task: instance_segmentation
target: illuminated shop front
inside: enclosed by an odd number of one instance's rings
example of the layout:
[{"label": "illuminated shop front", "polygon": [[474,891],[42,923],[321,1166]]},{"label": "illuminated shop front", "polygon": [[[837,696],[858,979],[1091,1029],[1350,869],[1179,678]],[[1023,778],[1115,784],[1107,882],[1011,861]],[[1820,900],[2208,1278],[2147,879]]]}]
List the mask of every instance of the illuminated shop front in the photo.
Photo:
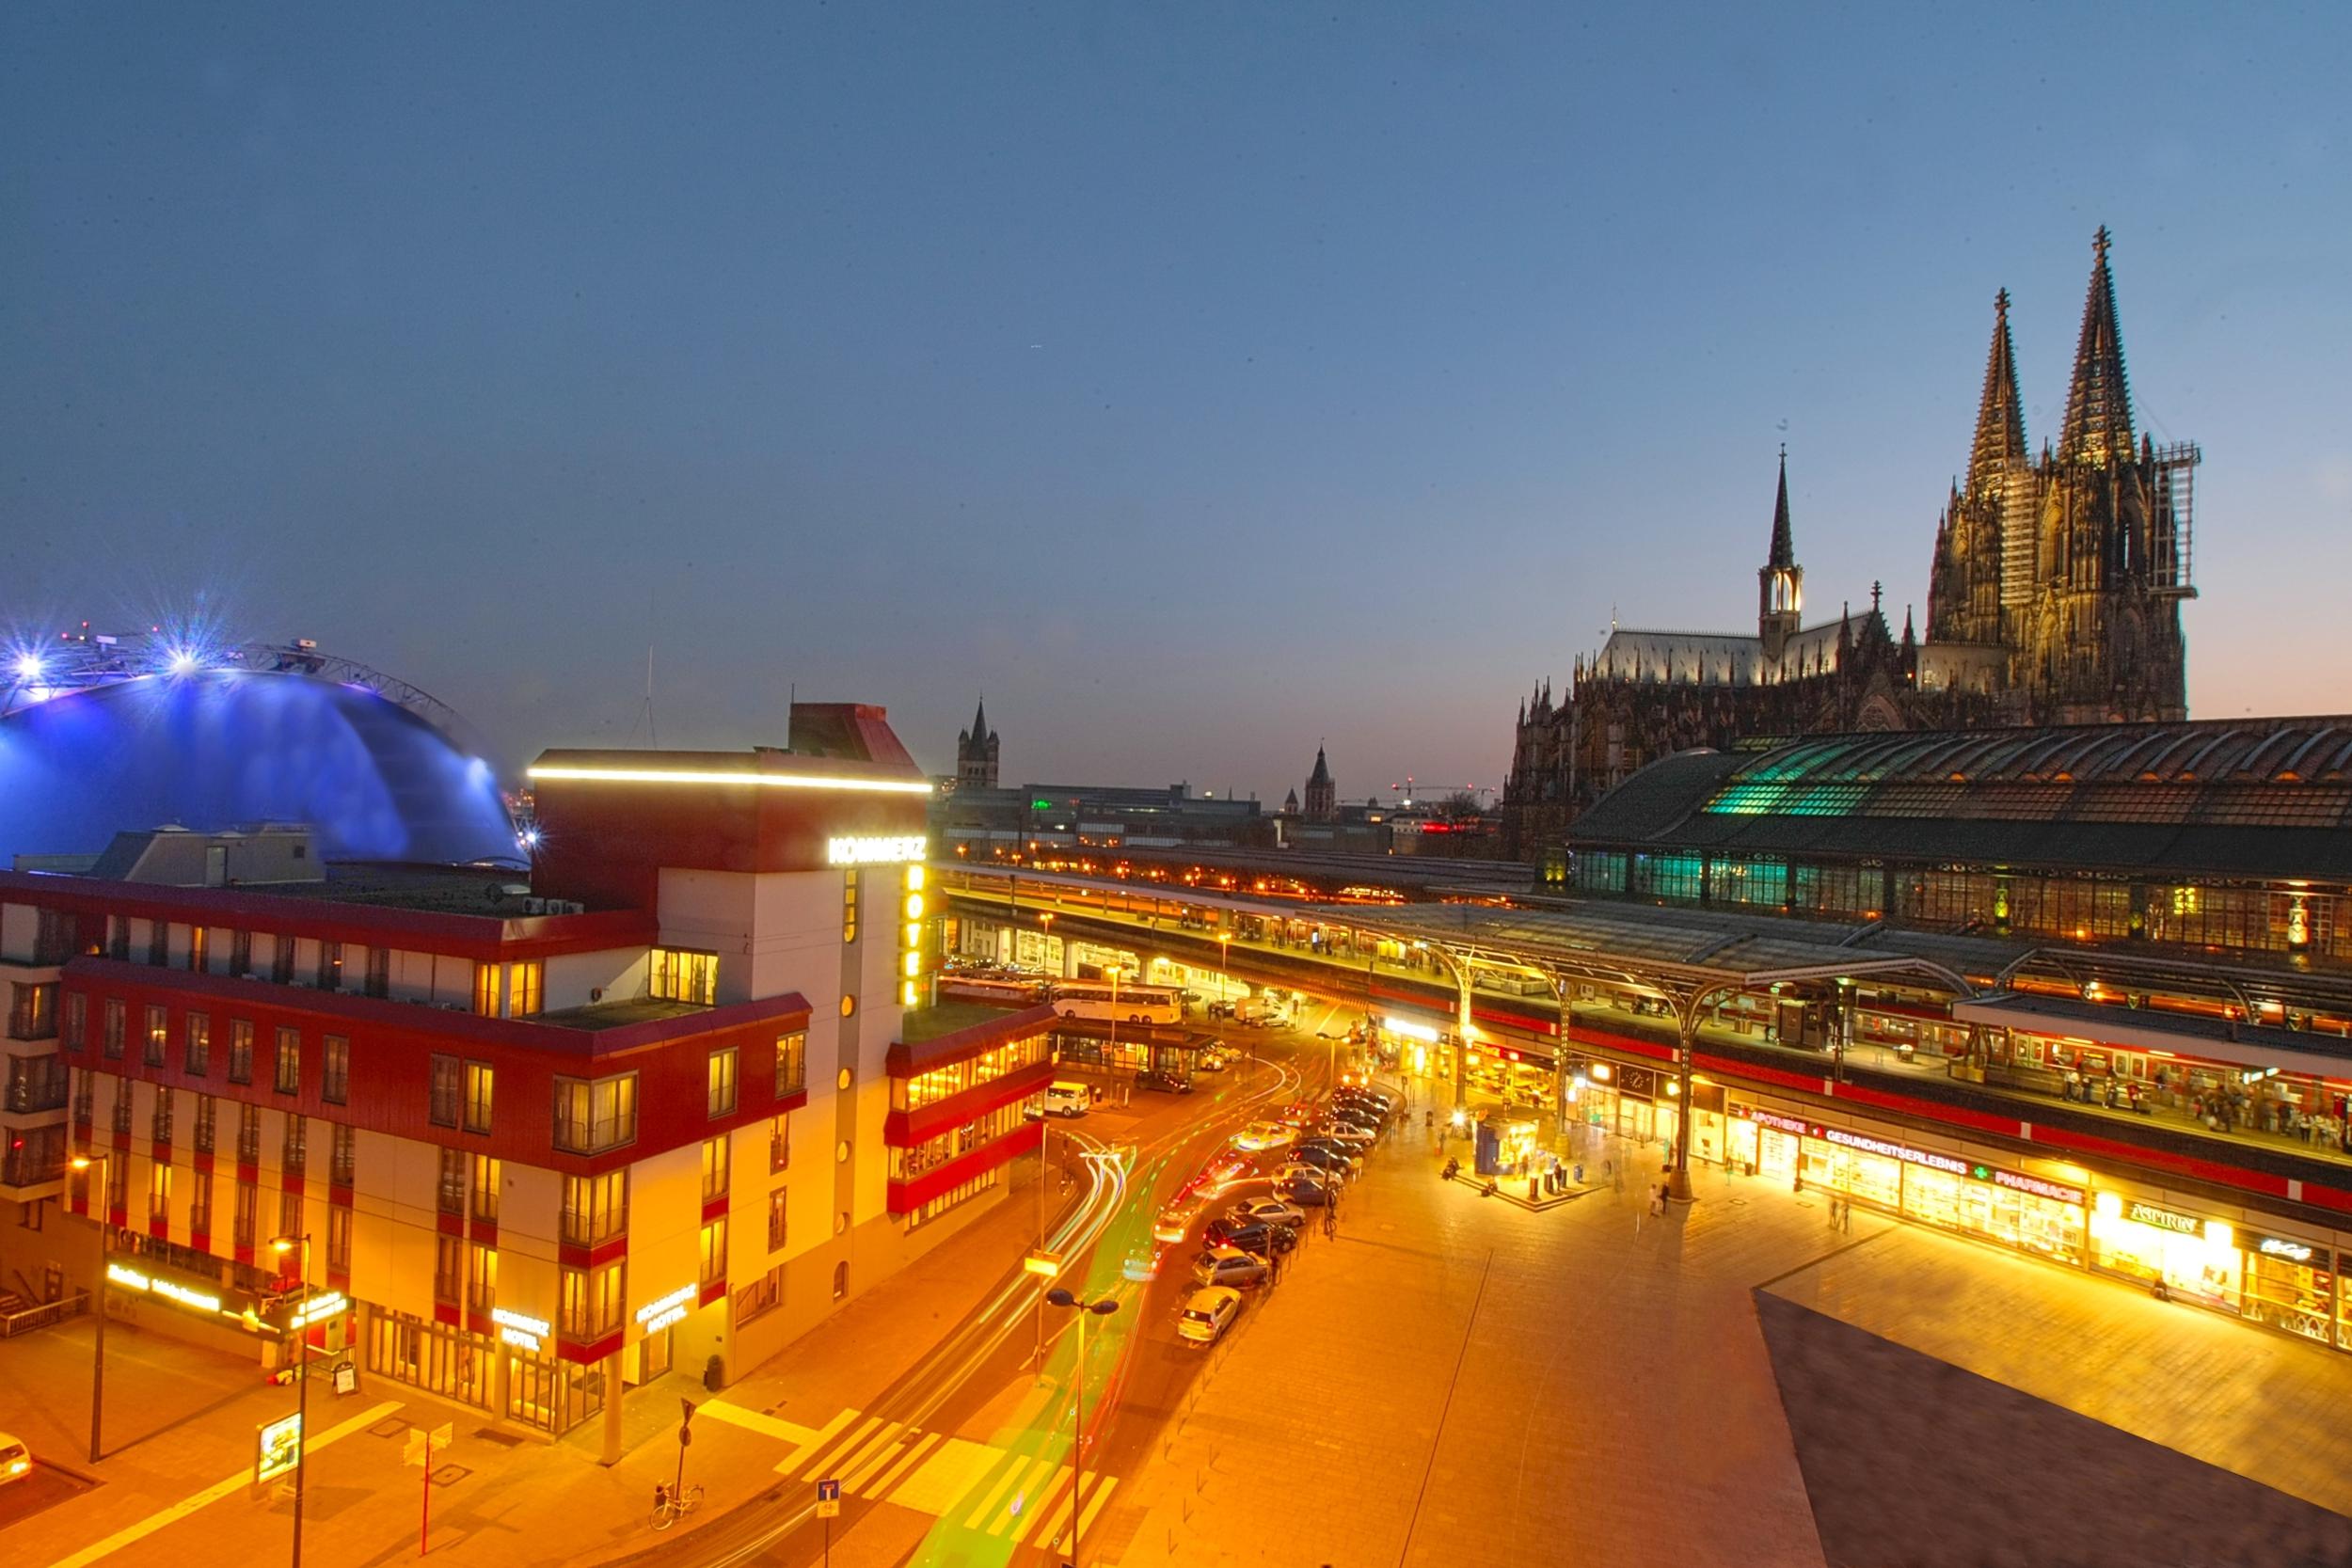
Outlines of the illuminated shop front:
[{"label": "illuminated shop front", "polygon": [[2329,1247],[2309,1241],[2239,1227],[2237,1240],[2243,1254],[2241,1314],[2249,1319],[2322,1343],[2347,1343],[2338,1336],[2339,1312],[2352,1309],[2352,1303],[2340,1303],[2337,1298],[2335,1255]]},{"label": "illuminated shop front", "polygon": [[[1645,1144],[1653,1140],[1670,1144],[1676,1133],[1679,1085],[1667,1069],[1591,1059],[1570,1061],[1565,1076],[1567,1102],[1562,1109],[1565,1120]],[[1720,1153],[1694,1150],[1694,1156],[1716,1160]]]},{"label": "illuminated shop front", "polygon": [[2094,1268],[2153,1285],[2161,1284],[2167,1291],[2233,1312],[2239,1308],[2243,1269],[2234,1229],[2230,1224],[2112,1192],[2100,1192],[2092,1208],[2090,1228]]}]

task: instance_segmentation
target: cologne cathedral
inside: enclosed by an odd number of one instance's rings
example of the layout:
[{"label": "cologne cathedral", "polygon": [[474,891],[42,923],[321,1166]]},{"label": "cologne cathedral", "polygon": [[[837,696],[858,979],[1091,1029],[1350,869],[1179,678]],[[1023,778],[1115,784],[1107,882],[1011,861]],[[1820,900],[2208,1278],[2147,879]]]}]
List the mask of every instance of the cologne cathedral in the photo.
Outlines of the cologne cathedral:
[{"label": "cologne cathedral", "polygon": [[2196,594],[2189,573],[2195,444],[2156,445],[2134,429],[2105,228],[2094,239],[2094,261],[2061,431],[2036,457],[2027,444],[2004,291],[1999,293],[1974,440],[1964,478],[1951,487],[1936,530],[1924,638],[1906,610],[1900,634],[1891,631],[1873,583],[1867,607],[1807,624],[1788,507],[1785,449],[1754,633],[1655,632],[1614,626],[1598,653],[1579,657],[1565,696],[1542,684],[1521,705],[1502,807],[1506,854],[1535,859],[1584,806],[1649,761],[1683,749],[1759,746],[1799,735],[1860,731],[2179,720],[2185,717],[2185,656],[2179,603]]}]

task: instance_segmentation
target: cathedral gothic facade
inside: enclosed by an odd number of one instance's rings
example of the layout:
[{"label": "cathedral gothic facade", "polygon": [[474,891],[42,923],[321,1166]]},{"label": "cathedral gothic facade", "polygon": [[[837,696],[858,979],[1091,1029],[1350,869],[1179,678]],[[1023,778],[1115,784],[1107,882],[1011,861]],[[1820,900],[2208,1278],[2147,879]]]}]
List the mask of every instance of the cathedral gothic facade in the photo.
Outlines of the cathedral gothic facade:
[{"label": "cathedral gothic facade", "polygon": [[1548,682],[1521,702],[1502,807],[1506,854],[1536,859],[1586,805],[1650,760],[1696,746],[1724,749],[1815,733],[2175,720],[2187,716],[2180,601],[2190,597],[2194,443],[2158,446],[2134,429],[2106,230],[2094,241],[2094,261],[2061,433],[2036,456],[2027,446],[2005,292],[2000,293],[1966,478],[1952,486],[1936,530],[1924,639],[1907,610],[1899,636],[1890,629],[1873,584],[1867,610],[1804,624],[1804,572],[1795,556],[1784,454],[1754,634],[1647,631],[1614,626],[1599,652],[1577,659],[1568,691],[1556,700]]}]

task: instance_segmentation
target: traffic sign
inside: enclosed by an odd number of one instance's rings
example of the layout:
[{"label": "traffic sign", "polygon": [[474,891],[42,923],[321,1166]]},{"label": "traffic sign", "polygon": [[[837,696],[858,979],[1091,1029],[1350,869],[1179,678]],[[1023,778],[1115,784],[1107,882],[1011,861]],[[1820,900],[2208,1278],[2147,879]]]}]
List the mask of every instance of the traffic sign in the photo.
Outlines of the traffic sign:
[{"label": "traffic sign", "polygon": [[827,1519],[839,1516],[840,1510],[841,1482],[835,1479],[827,1479],[817,1481],[817,1495],[816,1513],[818,1517]]}]

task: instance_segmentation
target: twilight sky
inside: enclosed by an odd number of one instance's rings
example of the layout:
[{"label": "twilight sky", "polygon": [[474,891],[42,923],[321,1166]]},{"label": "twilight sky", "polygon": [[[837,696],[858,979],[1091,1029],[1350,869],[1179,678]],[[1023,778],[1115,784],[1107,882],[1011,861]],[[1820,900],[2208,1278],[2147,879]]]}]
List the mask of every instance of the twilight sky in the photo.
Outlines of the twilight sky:
[{"label": "twilight sky", "polygon": [[204,612],[244,637],[304,636],[413,680],[464,710],[511,765],[547,745],[642,741],[647,644],[665,745],[781,743],[787,694],[881,702],[925,765],[941,769],[983,689],[1009,780],[1235,786],[1279,800],[1326,737],[1345,796],[1401,781],[1500,785],[1518,697],[1597,643],[1609,623],[1752,628],[1779,442],[1788,442],[1797,548],[1814,613],[1884,582],[1891,617],[1923,599],[1937,510],[1967,450],[1996,288],[2010,288],[2032,442],[2057,433],[2096,225],[2110,224],[2124,339],[2142,428],[2201,443],[2190,676],[2193,714],[2352,710],[2352,642],[2340,629],[2352,562],[2352,10],[2310,8],[1772,7],[1370,6],[45,6],[0,7],[0,621],[20,630]]}]

